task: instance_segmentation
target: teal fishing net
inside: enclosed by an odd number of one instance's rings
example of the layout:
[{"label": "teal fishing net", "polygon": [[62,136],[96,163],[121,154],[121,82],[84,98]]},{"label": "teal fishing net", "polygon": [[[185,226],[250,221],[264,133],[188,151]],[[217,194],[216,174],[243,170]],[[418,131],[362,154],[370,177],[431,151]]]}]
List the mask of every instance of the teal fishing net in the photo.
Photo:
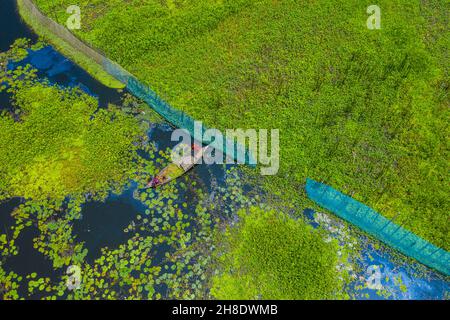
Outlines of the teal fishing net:
[{"label": "teal fishing net", "polygon": [[383,216],[369,207],[341,193],[329,186],[307,178],[306,186],[306,190],[308,197],[322,207],[332,212],[343,219],[358,227],[369,234],[406,255],[424,264],[437,270],[446,275],[450,275],[450,253],[430,243]]},{"label": "teal fishing net", "polygon": [[[98,49],[94,49],[71,33],[68,29],[45,16],[31,0],[23,0],[23,4],[34,18],[72,46],[75,50],[81,52],[103,67],[103,69],[118,80],[125,84],[127,88],[130,92],[143,100],[170,123],[179,128],[184,129],[193,137],[195,132],[195,121],[185,113],[172,107],[164,101],[153,91],[147,86],[140,82],[131,74],[119,65],[109,59],[102,53]],[[245,147],[245,143],[240,143],[236,138],[228,139],[223,135],[223,142],[204,140],[202,135],[207,129],[202,125],[198,134],[204,144],[210,144],[217,150],[221,151],[227,157],[230,162],[235,161],[240,164],[247,164],[254,167],[256,164],[250,149]]]},{"label": "teal fishing net", "polygon": [[[256,163],[249,149],[241,144],[235,139],[231,140],[223,135],[223,142],[203,140],[203,134],[207,129],[204,125],[195,127],[195,120],[183,112],[174,108],[161,99],[158,95],[147,86],[140,82],[135,77],[120,66],[109,59],[105,58],[103,61],[103,67],[107,72],[126,85],[127,89],[134,95],[140,98],[148,104],[158,113],[174,126],[187,130],[192,137],[197,136],[201,136],[202,140],[201,142],[207,144],[211,143],[213,147],[222,152],[227,157],[242,164],[247,164],[254,167]],[[197,129],[198,134],[195,135]]]}]

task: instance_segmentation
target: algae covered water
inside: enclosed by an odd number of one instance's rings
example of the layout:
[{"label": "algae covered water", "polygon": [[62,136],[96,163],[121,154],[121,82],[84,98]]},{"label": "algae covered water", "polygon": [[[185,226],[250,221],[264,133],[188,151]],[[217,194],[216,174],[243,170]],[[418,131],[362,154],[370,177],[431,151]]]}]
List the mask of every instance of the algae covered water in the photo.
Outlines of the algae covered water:
[{"label": "algae covered water", "polygon": [[[177,143],[170,138],[174,128],[165,122],[142,119],[146,126],[146,145],[151,152],[142,152],[141,156],[149,159],[151,164],[119,188],[113,188],[101,199],[91,199],[89,193],[75,204],[67,197],[58,209],[46,216],[46,210],[36,205],[32,209],[38,217],[22,229],[13,246],[18,248],[18,253],[2,257],[1,266],[20,286],[17,291],[18,296],[26,298],[75,298],[98,297],[108,299],[140,298],[145,299],[192,299],[211,298],[209,279],[217,272],[214,259],[218,243],[212,230],[223,230],[236,224],[239,219],[238,211],[257,205],[270,206],[257,182],[249,182],[237,166],[199,165],[178,180],[161,189],[142,190],[143,183],[168,162],[167,151]],[[292,213],[293,218],[303,220],[321,232],[326,242],[337,240],[339,261],[335,272],[350,277],[345,288],[351,299],[448,299],[449,283],[445,277],[408,259],[365,236],[329,214],[307,209]],[[30,65],[37,70],[37,77],[61,88],[78,88],[84,93],[97,99],[99,109],[107,109],[109,104],[120,105],[127,93],[107,88],[50,46],[46,45],[38,49],[29,50],[25,59],[16,62],[10,61],[7,67],[11,70]],[[11,1],[2,1],[0,30],[12,30],[6,37],[0,36],[0,47],[3,52],[18,38],[26,37],[35,41],[36,37],[20,20]],[[13,237],[13,227],[18,219],[28,218],[24,199],[15,197],[0,203],[0,234],[5,234],[7,238]],[[79,292],[68,290],[68,257],[72,258],[72,264],[82,265],[83,287]],[[0,109],[12,110],[11,94],[2,92],[0,96]]]}]

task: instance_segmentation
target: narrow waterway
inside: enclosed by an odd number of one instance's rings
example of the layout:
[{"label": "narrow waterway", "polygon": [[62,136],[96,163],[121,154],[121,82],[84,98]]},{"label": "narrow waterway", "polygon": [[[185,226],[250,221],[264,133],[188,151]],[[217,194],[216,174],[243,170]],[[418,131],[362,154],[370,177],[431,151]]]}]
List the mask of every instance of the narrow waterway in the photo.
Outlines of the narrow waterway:
[{"label": "narrow waterway", "polygon": [[[443,276],[421,265],[412,262],[379,243],[369,239],[332,216],[306,210],[304,214],[313,226],[326,229],[330,237],[338,239],[343,249],[361,248],[360,255],[353,257],[352,282],[348,289],[351,296],[357,299],[441,299],[448,298],[449,284]],[[142,217],[147,215],[152,203],[143,200],[136,182],[131,182],[121,195],[111,194],[104,202],[88,201],[82,206],[82,218],[73,223],[73,231],[77,241],[83,242],[88,251],[85,261],[92,263],[101,256],[102,248],[116,248],[130,239],[131,233],[127,232],[131,223],[134,227]],[[49,46],[36,51],[30,51],[26,59],[17,64],[10,64],[10,69],[21,65],[30,64],[38,70],[38,76],[62,87],[77,87],[98,99],[100,107],[105,107],[110,103],[120,103],[123,93],[104,86],[79,67]],[[216,165],[212,166],[200,165],[174,184],[177,190],[177,199],[164,199],[169,203],[179,203],[183,213],[192,216],[195,211],[195,205],[200,203],[199,194],[192,189],[199,189],[212,201],[216,201],[219,193],[230,186],[228,167]],[[56,280],[65,272],[64,268],[54,269],[51,262],[42,254],[33,248],[33,239],[39,235],[37,228],[29,227],[23,231],[16,242],[20,250],[19,254],[8,259],[4,265],[5,270],[12,270],[23,276],[33,272]],[[15,8],[14,0],[1,0],[0,5],[0,50],[6,51],[15,39],[26,37],[35,42],[37,38],[20,19]],[[154,143],[158,151],[172,147],[177,143],[170,140],[173,129],[168,123],[151,123],[147,134],[151,143]],[[0,222],[1,232],[5,232],[15,221],[10,215],[23,200],[14,198],[0,204]],[[0,93],[0,109],[10,108],[11,104],[10,97],[5,93]],[[154,253],[155,265],[164,258],[165,249],[162,245]],[[155,221],[162,221],[164,209],[155,213]],[[196,183],[194,188],[185,187],[187,181]],[[150,230],[142,230],[141,235],[151,234]],[[158,289],[164,298],[164,287]],[[252,186],[245,186],[251,193]]]}]

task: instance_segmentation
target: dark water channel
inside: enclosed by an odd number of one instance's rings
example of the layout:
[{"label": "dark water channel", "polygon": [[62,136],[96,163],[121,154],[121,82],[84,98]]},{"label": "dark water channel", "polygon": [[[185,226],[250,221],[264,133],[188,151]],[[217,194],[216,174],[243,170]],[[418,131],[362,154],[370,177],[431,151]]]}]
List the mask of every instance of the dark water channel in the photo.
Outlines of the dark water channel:
[{"label": "dark water channel", "polygon": [[[441,299],[448,298],[449,284],[442,276],[422,266],[409,266],[393,258],[393,254],[382,245],[374,245],[367,238],[356,236],[357,240],[366,244],[361,257],[358,262],[360,269],[354,271],[354,281],[349,289],[357,299]],[[145,206],[133,196],[137,185],[132,183],[121,195],[110,195],[105,202],[90,201],[83,205],[82,218],[74,224],[74,233],[79,241],[84,241],[88,251],[87,262],[91,262],[100,256],[100,249],[104,247],[116,247],[130,239],[128,234],[123,232],[129,223],[145,210]],[[94,79],[86,72],[49,46],[37,51],[31,51],[27,58],[19,64],[32,64],[38,71],[39,78],[48,78],[51,83],[65,87],[78,87],[99,100],[99,107],[105,107],[109,103],[119,103],[123,93],[105,86]],[[37,272],[41,276],[47,276],[57,280],[65,270],[54,270],[50,261],[43,255],[33,248],[33,239],[38,236],[38,230],[32,226],[22,231],[17,242],[20,251],[19,255],[9,258],[4,267],[21,275]],[[34,41],[38,38],[21,20],[15,9],[15,0],[0,0],[0,51],[6,51],[15,39],[25,37]],[[189,178],[197,180],[205,188],[206,192],[211,192],[212,181],[217,185],[226,186],[225,178],[226,172],[224,167],[200,165],[189,173]],[[173,128],[166,123],[152,124],[147,136],[161,150],[176,145],[169,139]],[[22,201],[16,198],[0,203],[0,228],[2,234],[14,223],[11,213]],[[390,294],[382,296],[377,294],[377,290],[363,285],[367,282],[368,272],[373,265],[379,266],[383,274],[381,285]],[[338,223],[333,218],[327,219],[318,217],[312,210],[304,212],[315,228],[320,225],[331,230],[330,225]],[[0,93],[0,110],[11,107],[10,97],[5,93]],[[179,195],[181,200],[189,203],[196,195],[187,192]],[[333,228],[329,236],[340,237]]]}]

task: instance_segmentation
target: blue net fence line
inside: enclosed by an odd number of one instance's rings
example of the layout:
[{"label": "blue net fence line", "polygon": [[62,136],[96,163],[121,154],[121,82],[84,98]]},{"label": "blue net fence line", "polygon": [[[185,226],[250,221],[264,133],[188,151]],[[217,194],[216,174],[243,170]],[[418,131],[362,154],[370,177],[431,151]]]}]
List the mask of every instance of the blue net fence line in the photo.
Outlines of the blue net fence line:
[{"label": "blue net fence line", "polygon": [[223,144],[218,140],[203,139],[203,135],[209,129],[203,125],[196,124],[196,121],[185,113],[172,107],[158,96],[151,88],[140,82],[137,78],[113,61],[105,57],[102,63],[104,70],[121,82],[126,85],[126,87],[131,93],[144,101],[166,120],[175,126],[187,130],[192,137],[197,138],[200,142],[211,145],[222,152],[230,159],[235,160],[239,163],[255,166],[256,163],[252,153],[235,139],[230,139],[223,134]]},{"label": "blue net fence line", "polygon": [[255,159],[249,148],[245,148],[245,141],[240,143],[238,139],[232,138],[230,139],[223,135],[223,142],[217,140],[204,138],[203,135],[208,129],[204,125],[195,127],[195,120],[183,112],[174,108],[160,98],[156,93],[117,63],[106,57],[106,55],[96,48],[93,48],[78,37],[62,25],[59,24],[42,13],[33,0],[16,0],[19,6],[34,20],[29,23],[35,24],[38,23],[59,38],[63,40],[73,48],[76,52],[81,53],[90,59],[98,65],[104,70],[119,81],[123,83],[130,92],[144,101],[154,110],[170,123],[179,128],[184,129],[193,137],[205,144],[210,144],[216,149],[222,152],[228,159],[241,164],[247,164],[254,167],[256,163]]},{"label": "blue net fence line", "polygon": [[325,184],[320,183],[311,179],[307,179],[306,184],[306,190],[308,197],[322,207],[332,212],[341,218],[360,228],[367,233],[390,246],[398,250],[407,256],[415,259],[423,264],[433,268],[448,276],[450,275],[450,256],[449,252],[430,243],[383,216],[371,208],[363,204]]}]

